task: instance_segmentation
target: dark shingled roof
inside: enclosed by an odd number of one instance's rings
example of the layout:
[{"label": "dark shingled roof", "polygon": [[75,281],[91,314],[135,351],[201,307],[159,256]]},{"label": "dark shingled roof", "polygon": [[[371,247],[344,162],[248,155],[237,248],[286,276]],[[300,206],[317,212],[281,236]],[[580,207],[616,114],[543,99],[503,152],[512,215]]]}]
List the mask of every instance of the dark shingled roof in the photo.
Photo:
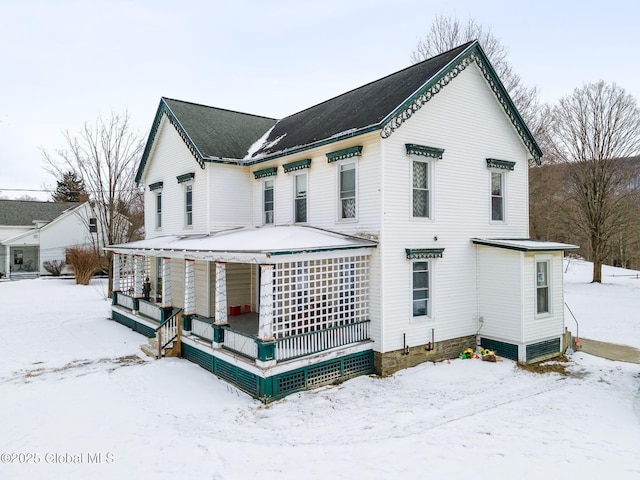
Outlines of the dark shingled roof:
[{"label": "dark shingled roof", "polygon": [[276,119],[263,117],[171,99],[163,97],[163,100],[180,123],[204,158],[243,159],[250,147],[267,131],[276,123]]},{"label": "dark shingled roof", "polygon": [[[239,164],[250,164],[379,129],[389,129],[389,134],[418,108],[414,102],[428,90],[435,88],[435,94],[443,87],[436,83],[446,78],[445,85],[458,74],[452,71],[469,58],[475,58],[495,95],[520,136],[535,159],[539,160],[542,153],[476,40],[453,49],[280,120],[257,116],[170,99],[162,97],[135,181],[140,181],[161,120],[166,115],[203,169],[206,161],[228,161]],[[268,137],[249,155],[249,149],[268,132]]]},{"label": "dark shingled roof", "polygon": [[81,204],[76,202],[46,202],[34,201],[12,200],[0,200],[0,225],[13,226],[34,226],[33,221],[44,221],[49,222],[60,216],[63,212]]},{"label": "dark shingled roof", "polygon": [[[456,48],[353,90],[280,120],[271,132],[262,149],[258,150],[254,156],[265,156],[322,141],[351,130],[360,130],[370,126],[376,126],[398,107],[415,93],[422,86],[466,49],[473,42],[469,42]],[[270,146],[278,137],[283,137]]]}]

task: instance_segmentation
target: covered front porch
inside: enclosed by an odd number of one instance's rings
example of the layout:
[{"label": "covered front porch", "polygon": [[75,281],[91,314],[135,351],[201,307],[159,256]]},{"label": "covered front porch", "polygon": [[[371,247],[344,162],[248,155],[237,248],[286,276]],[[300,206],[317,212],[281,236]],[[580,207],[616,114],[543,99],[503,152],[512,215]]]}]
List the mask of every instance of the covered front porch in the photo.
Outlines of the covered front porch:
[{"label": "covered front porch", "polygon": [[[370,254],[375,242],[307,227],[267,227],[235,230],[216,235],[186,238],[166,237],[110,247],[114,252],[113,318],[151,338],[157,336],[167,322],[175,318],[178,311],[181,318],[174,340],[181,343],[182,356],[202,365],[225,379],[242,377],[241,371],[269,383],[285,373],[357,354],[371,359],[369,368],[361,358],[357,363],[363,368],[350,370],[336,364],[341,376],[373,372],[372,347],[369,332],[369,308],[368,287]],[[260,398],[264,395],[238,383],[231,382]],[[249,250],[237,248],[247,244],[262,245],[260,249]],[[220,373],[230,369],[238,371],[230,377]],[[324,379],[335,379],[336,372],[332,370]],[[286,389],[275,388],[281,395]],[[214,365],[228,365],[221,369]]]}]

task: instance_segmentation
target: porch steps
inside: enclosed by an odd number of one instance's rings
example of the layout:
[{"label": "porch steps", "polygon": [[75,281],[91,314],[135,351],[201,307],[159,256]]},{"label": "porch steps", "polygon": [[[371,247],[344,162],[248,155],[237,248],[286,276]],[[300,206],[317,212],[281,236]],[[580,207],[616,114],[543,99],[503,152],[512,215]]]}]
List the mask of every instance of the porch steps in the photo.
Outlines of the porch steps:
[{"label": "porch steps", "polygon": [[[141,350],[148,356],[155,359],[158,359],[158,343],[157,338],[149,338],[148,343],[140,346]],[[180,346],[178,342],[174,341],[169,343],[166,347],[162,349],[162,357],[180,357]]]}]

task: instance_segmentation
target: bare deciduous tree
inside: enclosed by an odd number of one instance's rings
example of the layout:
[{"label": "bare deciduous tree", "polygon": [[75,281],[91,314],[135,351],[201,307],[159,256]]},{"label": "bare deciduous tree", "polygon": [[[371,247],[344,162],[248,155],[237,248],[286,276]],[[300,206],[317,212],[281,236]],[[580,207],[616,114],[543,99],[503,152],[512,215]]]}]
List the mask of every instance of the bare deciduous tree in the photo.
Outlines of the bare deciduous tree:
[{"label": "bare deciduous tree", "polygon": [[572,94],[560,99],[553,112],[550,130],[555,156],[566,164],[569,184],[569,198],[575,206],[569,212],[574,212],[572,223],[583,232],[593,264],[593,282],[602,282],[602,265],[614,246],[618,248],[621,235],[634,230],[633,225],[636,221],[639,190],[634,182],[638,174],[637,163],[623,160],[640,152],[640,112],[635,99],[619,86],[600,81],[575,89]]},{"label": "bare deciduous tree", "polygon": [[[94,125],[85,124],[81,131],[75,136],[68,131],[63,131],[66,147],[58,150],[54,156],[43,150],[44,159],[50,172],[60,179],[67,172],[74,172],[83,182],[90,199],[92,214],[98,223],[97,238],[94,247],[98,251],[102,246],[116,244],[130,241],[138,226],[132,228],[132,223],[129,217],[140,205],[141,191],[136,187],[135,178],[136,168],[144,145],[142,136],[132,130],[128,114],[120,115],[113,112],[107,120],[99,116]],[[108,252],[109,264],[109,293],[112,289],[111,254]]]},{"label": "bare deciduous tree", "polygon": [[507,59],[507,51],[499,39],[493,35],[490,28],[486,28],[477,23],[475,19],[470,17],[465,24],[455,17],[447,17],[440,15],[436,15],[425,38],[419,42],[411,56],[412,61],[416,63],[454,48],[472,40],[477,40],[486,54],[523,118],[535,136],[537,136],[537,130],[544,127],[539,110],[538,93],[536,87],[527,87],[513,70]]}]

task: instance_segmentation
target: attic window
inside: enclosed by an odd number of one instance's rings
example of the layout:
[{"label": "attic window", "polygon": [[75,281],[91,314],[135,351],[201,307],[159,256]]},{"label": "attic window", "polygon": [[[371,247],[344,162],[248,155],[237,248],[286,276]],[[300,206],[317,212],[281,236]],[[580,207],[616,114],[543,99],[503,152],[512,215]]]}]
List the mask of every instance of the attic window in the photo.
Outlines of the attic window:
[{"label": "attic window", "polygon": [[194,171],[189,173],[177,176],[177,181],[178,183],[182,183],[190,181],[194,179],[195,175]]},{"label": "attic window", "polygon": [[292,172],[290,171],[300,170],[305,168],[309,168],[311,163],[311,159],[306,159],[302,160],[283,165],[284,172],[287,173]]},{"label": "attic window", "polygon": [[89,229],[90,233],[97,233],[97,219],[95,218],[90,218],[89,221]]},{"label": "attic window", "polygon": [[260,170],[254,171],[254,177],[255,179],[262,178],[270,176],[275,176],[277,173],[277,167],[270,167],[272,168],[268,168]]},{"label": "attic window", "polygon": [[355,146],[328,153],[326,155],[329,163],[348,158],[355,156],[361,156],[363,146]]},{"label": "attic window", "polygon": [[421,156],[432,158],[441,159],[445,149],[413,144],[405,144],[407,155],[411,154]]},{"label": "attic window", "polygon": [[444,248],[437,248],[415,249],[409,249],[405,249],[407,259],[423,259],[442,258],[443,254]]},{"label": "attic window", "polygon": [[163,182],[161,181],[149,185],[149,190],[152,191],[158,190],[163,188]]},{"label": "attic window", "polygon": [[490,158],[486,159],[488,169],[489,168],[495,168],[507,170],[514,170],[515,164],[515,162]]}]

